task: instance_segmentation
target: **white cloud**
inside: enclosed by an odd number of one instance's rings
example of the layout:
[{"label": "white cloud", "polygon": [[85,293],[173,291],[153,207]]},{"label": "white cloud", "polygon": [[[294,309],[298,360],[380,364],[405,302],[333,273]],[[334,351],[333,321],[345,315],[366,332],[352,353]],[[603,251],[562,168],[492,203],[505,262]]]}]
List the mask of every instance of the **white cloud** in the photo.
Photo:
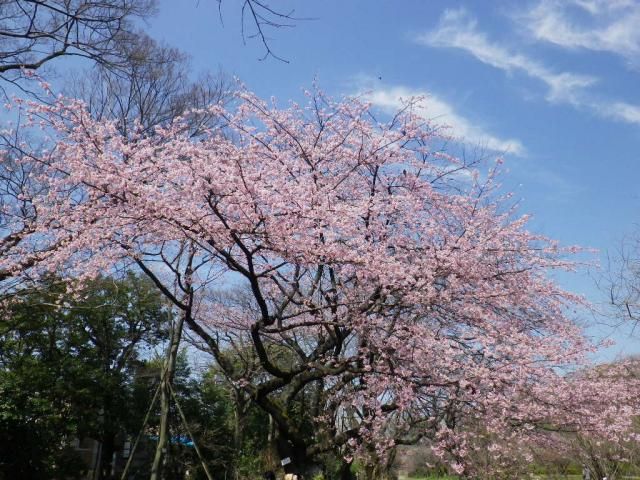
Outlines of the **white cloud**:
[{"label": "white cloud", "polygon": [[446,10],[442,16],[436,29],[415,38],[417,42],[427,46],[457,48],[466,51],[484,63],[507,72],[520,71],[531,77],[539,80],[546,84],[548,88],[547,100],[554,102],[577,103],[579,94],[584,89],[598,82],[595,77],[567,72],[554,72],[538,61],[520,53],[514,52],[503,46],[489,41],[485,34],[477,30],[477,21],[465,10],[461,8],[456,10]]},{"label": "white cloud", "polygon": [[417,113],[425,119],[433,120],[437,124],[451,127],[450,133],[453,137],[462,141],[478,145],[493,151],[521,156],[525,154],[525,149],[522,143],[516,139],[503,139],[489,133],[481,127],[455,112],[452,106],[442,99],[425,91],[410,89],[403,86],[395,86],[374,89],[365,94],[366,99],[375,106],[389,113],[394,113],[400,109],[406,101],[414,97],[423,97],[424,101],[420,105]]},{"label": "white cloud", "polygon": [[[632,124],[640,124],[640,106],[620,101],[604,99],[593,94],[592,87],[599,82],[596,77],[568,72],[555,72],[540,61],[489,40],[483,32],[478,31],[476,21],[465,9],[445,10],[435,29],[415,38],[418,43],[429,46],[455,48],[468,52],[481,62],[509,73],[519,71],[532,78],[542,81],[548,88],[546,98],[549,102],[569,104],[576,108],[588,110],[602,117]],[[587,11],[596,13],[617,11],[629,8],[627,0],[572,0],[573,4]],[[548,24],[545,29],[558,32],[562,30],[559,26]],[[538,7],[544,4],[556,4],[555,0],[542,0]],[[640,39],[640,27],[635,35]]]},{"label": "white cloud", "polygon": [[617,120],[640,125],[640,106],[618,101],[618,102],[607,103],[603,102],[592,105],[593,108],[598,110],[602,115]]},{"label": "white cloud", "polygon": [[640,57],[640,3],[634,0],[541,0],[528,11],[517,17],[520,23],[535,39],[548,42],[569,49],[584,49],[609,52],[625,57],[633,61]]}]

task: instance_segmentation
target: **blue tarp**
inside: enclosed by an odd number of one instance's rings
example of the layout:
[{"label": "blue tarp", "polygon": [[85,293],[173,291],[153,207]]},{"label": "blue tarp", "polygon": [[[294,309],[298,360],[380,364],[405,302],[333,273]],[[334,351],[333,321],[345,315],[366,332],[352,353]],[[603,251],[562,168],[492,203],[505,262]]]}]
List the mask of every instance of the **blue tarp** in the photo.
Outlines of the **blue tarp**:
[{"label": "blue tarp", "polygon": [[[191,448],[195,446],[193,442],[189,437],[180,435],[182,436],[174,436],[169,439],[170,444],[171,443],[177,443]],[[147,436],[152,440],[157,441],[159,437],[154,435]]]}]

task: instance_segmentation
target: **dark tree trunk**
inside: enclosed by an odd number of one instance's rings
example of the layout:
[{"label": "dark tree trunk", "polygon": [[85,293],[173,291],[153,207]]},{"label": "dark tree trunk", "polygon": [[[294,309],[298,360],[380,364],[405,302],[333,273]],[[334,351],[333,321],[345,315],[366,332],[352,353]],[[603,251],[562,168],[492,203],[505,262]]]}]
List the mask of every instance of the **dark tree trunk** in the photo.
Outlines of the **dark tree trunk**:
[{"label": "dark tree trunk", "polygon": [[365,480],[392,480],[396,478],[392,471],[393,464],[397,453],[395,448],[385,454],[387,455],[383,458],[380,458],[373,449],[370,449],[371,458],[377,460],[365,466]]},{"label": "dark tree trunk", "polygon": [[98,480],[112,480],[112,462],[115,449],[115,440],[116,434],[108,431],[103,434],[101,439],[100,462],[98,477]]},{"label": "dark tree trunk", "polygon": [[322,472],[322,465],[314,459],[307,455],[306,446],[302,445],[295,445],[287,439],[279,432],[276,445],[279,456],[281,460],[289,459],[289,463],[283,466],[285,473],[290,473],[304,476],[305,479],[311,479],[318,474]]},{"label": "dark tree trunk", "polygon": [[355,474],[351,472],[351,462],[347,462],[343,460],[341,463],[340,468],[338,472],[338,476],[339,480],[355,480],[356,478]]},{"label": "dark tree trunk", "polygon": [[112,480],[112,468],[113,456],[115,452],[115,444],[117,432],[116,422],[113,415],[113,399],[109,393],[105,393],[102,398],[102,429],[100,441],[100,457],[97,480]]}]

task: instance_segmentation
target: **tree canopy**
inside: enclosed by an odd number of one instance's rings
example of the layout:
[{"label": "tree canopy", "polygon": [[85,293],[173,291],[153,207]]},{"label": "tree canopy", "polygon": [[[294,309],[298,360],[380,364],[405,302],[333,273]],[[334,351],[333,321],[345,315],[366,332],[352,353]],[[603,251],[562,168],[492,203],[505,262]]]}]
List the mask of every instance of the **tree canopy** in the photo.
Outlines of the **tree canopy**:
[{"label": "tree canopy", "polygon": [[115,447],[116,436],[132,427],[135,373],[144,351],[158,344],[166,333],[167,309],[150,281],[129,275],[121,280],[100,277],[88,283],[73,296],[68,295],[65,283],[50,277],[36,290],[18,294],[5,314],[6,320],[0,333],[0,389],[2,396],[0,407],[0,427],[2,442],[0,449],[0,478],[68,478],[87,469],[70,446],[74,439],[92,438],[102,443],[104,465],[97,466],[101,470],[108,470]]},{"label": "tree canopy", "polygon": [[[93,118],[82,101],[62,97],[16,105],[49,139],[37,150],[7,134],[4,138],[17,166],[37,165],[36,181],[43,188],[21,202],[31,215],[26,219],[5,208],[1,272],[33,281],[55,270],[79,282],[126,264],[147,274],[215,358],[226,377],[246,393],[276,424],[280,457],[290,457],[298,471],[313,472],[317,456],[333,451],[350,464],[354,454],[375,463],[394,445],[429,437],[435,451],[459,472],[472,471],[467,459],[476,442],[491,434],[510,440],[489,450],[500,469],[500,457],[518,454],[516,446],[526,440],[542,440],[545,429],[593,431],[613,440],[625,438],[630,423],[637,399],[633,385],[616,383],[616,377],[562,376],[562,370],[586,364],[590,344],[568,315],[581,301],[549,280],[549,271],[572,267],[556,243],[526,230],[527,217],[518,217],[505,199],[496,194],[496,168],[485,175],[440,150],[438,129],[414,113],[414,100],[389,120],[378,120],[369,105],[356,97],[335,101],[315,90],[308,93],[308,103],[281,108],[240,90],[230,109],[219,103],[200,108],[147,130],[143,125],[123,135],[116,121]],[[229,345],[249,345],[254,365],[230,362],[222,352]],[[192,136],[192,117],[205,114],[219,119]],[[300,400],[311,415],[302,417],[313,433],[309,436],[291,409]],[[230,284],[237,284],[242,294],[224,293]],[[616,392],[604,400],[592,392]]]}]

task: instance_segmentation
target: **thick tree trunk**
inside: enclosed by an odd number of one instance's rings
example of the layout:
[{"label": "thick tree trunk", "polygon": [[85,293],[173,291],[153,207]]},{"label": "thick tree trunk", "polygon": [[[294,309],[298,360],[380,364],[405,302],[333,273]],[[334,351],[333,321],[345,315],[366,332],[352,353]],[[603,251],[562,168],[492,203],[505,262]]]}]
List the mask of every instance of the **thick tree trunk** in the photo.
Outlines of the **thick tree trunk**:
[{"label": "thick tree trunk", "polygon": [[277,451],[282,463],[286,458],[290,461],[282,467],[286,473],[291,473],[304,476],[305,479],[310,479],[322,472],[322,465],[306,454],[306,446],[294,445],[279,433],[277,440]]},{"label": "thick tree trunk", "polygon": [[397,452],[395,448],[387,453],[386,457],[380,459],[374,451],[370,449],[371,457],[378,460],[365,466],[364,471],[364,480],[393,480],[397,477],[392,472],[393,465]]},{"label": "thick tree trunk", "polygon": [[115,450],[115,441],[116,433],[106,431],[102,436],[101,441],[101,455],[98,476],[98,480],[110,480],[112,477],[112,461]]},{"label": "thick tree trunk", "polygon": [[[97,480],[110,480],[112,477],[112,467],[113,457],[115,450],[115,442],[116,432],[114,431],[113,404],[112,397],[108,391],[102,397],[102,429],[100,441],[101,445],[100,450],[100,457],[97,475]],[[103,368],[108,374],[108,365]]]},{"label": "thick tree trunk", "polygon": [[150,480],[160,480],[162,478],[162,466],[166,453],[169,436],[169,422],[170,402],[171,396],[170,385],[173,380],[178,352],[184,320],[184,316],[180,315],[172,329],[171,338],[164,369],[161,377],[160,396],[161,416],[159,430],[159,436],[151,471]]},{"label": "thick tree trunk", "polygon": [[347,462],[343,460],[341,463],[340,468],[338,472],[338,476],[339,480],[355,480],[356,478],[355,474],[351,472],[351,462]]},{"label": "thick tree trunk", "polygon": [[364,470],[364,480],[390,480],[392,477],[389,470],[385,465],[377,465],[367,465]]}]

